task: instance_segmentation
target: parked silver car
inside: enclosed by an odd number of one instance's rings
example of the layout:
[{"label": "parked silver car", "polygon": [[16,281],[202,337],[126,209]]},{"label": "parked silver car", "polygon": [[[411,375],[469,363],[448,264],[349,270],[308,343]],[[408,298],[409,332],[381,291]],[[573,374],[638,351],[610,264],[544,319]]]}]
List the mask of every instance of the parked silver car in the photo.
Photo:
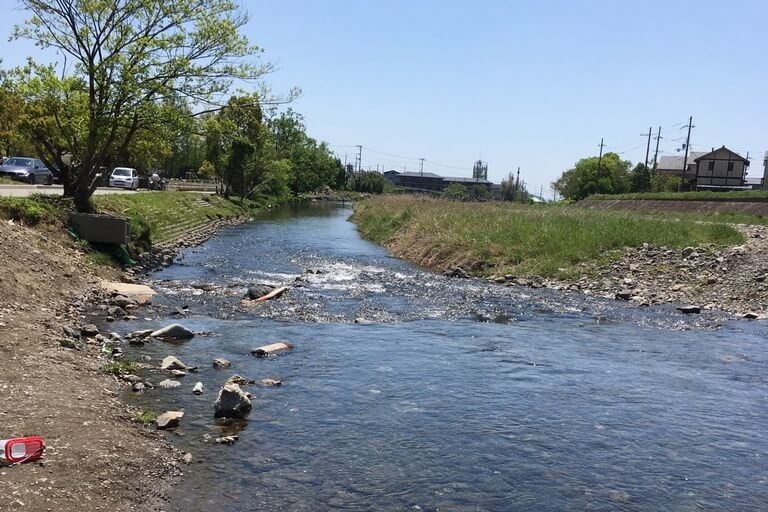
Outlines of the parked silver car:
[{"label": "parked silver car", "polygon": [[42,184],[51,185],[53,182],[53,175],[41,160],[29,157],[9,157],[0,167],[0,176],[5,176],[15,180],[22,181],[31,184]]}]

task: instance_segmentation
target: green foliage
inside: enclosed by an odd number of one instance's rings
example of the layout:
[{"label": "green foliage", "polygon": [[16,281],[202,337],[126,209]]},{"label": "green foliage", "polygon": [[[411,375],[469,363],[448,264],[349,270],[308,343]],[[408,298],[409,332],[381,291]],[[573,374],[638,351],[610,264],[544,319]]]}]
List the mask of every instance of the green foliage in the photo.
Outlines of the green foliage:
[{"label": "green foliage", "polygon": [[552,185],[555,190],[566,199],[579,200],[596,193],[613,194],[628,192],[630,188],[630,177],[629,172],[630,162],[621,160],[616,153],[607,153],[603,157],[601,162],[598,157],[586,158],[578,161],[574,168],[564,172],[562,176]]},{"label": "green foliage", "polygon": [[469,196],[467,188],[465,186],[458,183],[451,183],[442,193],[442,197],[452,200],[458,201],[462,201],[466,200]]},{"label": "green foliage", "polygon": [[151,425],[155,423],[157,419],[158,413],[154,411],[150,410],[143,410],[141,413],[136,415],[135,418],[136,421],[145,425]]},{"label": "green foliage", "polygon": [[385,192],[390,184],[388,180],[384,176],[377,172],[361,172],[352,176],[347,183],[347,187],[351,190],[356,192],[378,194]]},{"label": "green foliage", "polygon": [[117,376],[129,374],[133,373],[137,371],[139,367],[137,363],[130,361],[112,361],[101,366],[100,369],[103,373],[109,374]]},{"label": "green foliage", "polygon": [[83,0],[52,2],[45,0],[20,0],[30,18],[15,28],[14,37],[31,39],[40,47],[53,49],[69,61],[64,76],[51,66],[29,66],[16,70],[8,83],[30,109],[23,130],[34,143],[44,161],[55,164],[66,173],[65,194],[75,196],[77,209],[90,210],[89,198],[93,191],[95,174],[110,158],[132,153],[144,157],[151,151],[152,134],[163,126],[173,131],[174,118],[168,105],[171,100],[190,98],[197,103],[212,101],[231,88],[231,79],[260,79],[270,68],[249,63],[245,59],[259,53],[239,31],[247,21],[235,0],[122,0],[118,2]]},{"label": "green foliage", "polygon": [[631,173],[630,182],[630,191],[637,193],[648,192],[651,188],[651,173],[649,168],[643,164],[638,163]]},{"label": "green foliage", "polygon": [[55,221],[61,217],[61,213],[56,205],[42,197],[21,198],[11,197],[0,198],[0,217],[11,220],[18,221],[30,226],[34,226],[44,222],[50,223]]},{"label": "green foliage", "polygon": [[302,116],[289,108],[287,111],[269,121],[269,128],[274,141],[277,158],[287,160],[290,164],[291,170],[290,189],[295,195],[316,190],[324,187],[343,188],[346,176],[342,164],[332,153],[325,142],[320,143],[307,135]]},{"label": "green foliage", "polygon": [[353,220],[365,237],[388,246],[397,255],[423,265],[441,269],[460,266],[481,275],[508,273],[551,276],[577,272],[580,263],[617,257],[623,247],[641,245],[645,242],[660,246],[681,247],[711,243],[720,244],[743,244],[743,236],[730,226],[714,223],[703,223],[691,218],[652,217],[632,212],[621,212],[581,209],[570,206],[532,206],[509,203],[494,203],[472,204],[407,196],[379,196],[356,204]]},{"label": "green foliage", "polygon": [[680,187],[681,181],[680,177],[657,172],[652,175],[650,182],[650,186],[649,190],[652,192],[678,192]]}]

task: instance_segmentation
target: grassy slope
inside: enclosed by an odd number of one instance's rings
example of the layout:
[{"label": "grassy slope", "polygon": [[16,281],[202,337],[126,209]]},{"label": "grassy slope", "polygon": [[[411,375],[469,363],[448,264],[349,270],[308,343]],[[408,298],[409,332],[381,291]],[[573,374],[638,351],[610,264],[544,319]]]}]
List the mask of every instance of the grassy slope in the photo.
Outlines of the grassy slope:
[{"label": "grassy slope", "polygon": [[732,199],[737,200],[743,200],[768,201],[768,191],[754,190],[748,191],[712,192],[708,191],[686,192],[679,193],[675,192],[641,193],[615,194],[599,194],[591,196],[589,199],[600,200],[672,200],[699,201]]},{"label": "grassy slope", "polygon": [[735,244],[743,242],[743,237],[732,227],[722,224],[706,224],[688,220],[673,220],[648,217],[632,213],[587,210],[560,206],[534,206],[493,203],[462,203],[408,196],[380,196],[357,204],[353,220],[366,238],[389,247],[394,254],[430,268],[442,269],[461,266],[482,275],[505,273],[564,277],[575,274],[575,264],[588,261],[611,261],[610,251],[629,246],[638,246],[645,242],[660,246],[681,247],[708,243]]},{"label": "grassy slope", "polygon": [[[201,225],[211,220],[234,218],[252,213],[262,205],[274,201],[266,198],[260,202],[246,201],[242,207],[238,201],[227,200],[221,197],[196,193],[174,192],[160,192],[156,193],[122,194],[94,196],[93,201],[98,211],[128,217],[131,221],[131,228],[134,237],[144,244],[161,242],[170,239],[184,231]],[[64,221],[68,212],[72,209],[71,201],[49,196],[34,196],[27,198],[0,198],[0,218],[13,219],[31,225]]]}]

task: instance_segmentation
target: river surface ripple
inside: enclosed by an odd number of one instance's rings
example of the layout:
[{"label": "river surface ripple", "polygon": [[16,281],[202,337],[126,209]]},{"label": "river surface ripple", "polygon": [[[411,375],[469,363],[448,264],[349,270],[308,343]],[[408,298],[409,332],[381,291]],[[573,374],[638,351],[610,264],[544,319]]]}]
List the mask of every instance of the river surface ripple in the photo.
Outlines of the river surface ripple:
[{"label": "river surface ripple", "polygon": [[[156,389],[125,397],[130,403],[155,410],[184,409],[186,414],[173,442],[205,462],[188,466],[170,508],[184,511],[377,510],[523,511],[765,510],[768,505],[766,323],[729,320],[714,313],[688,318],[669,307],[644,309],[569,293],[508,287],[438,276],[388,256],[384,250],[360,239],[345,208],[326,204],[279,209],[252,223],[228,229],[204,245],[184,253],[177,264],[155,274],[157,318],[114,325],[121,332],[169,323],[172,309],[187,304],[192,312],[182,323],[207,334],[177,345],[157,342],[129,352],[129,358],[158,360],[169,353],[202,370],[181,379],[182,386],[172,390]],[[219,386],[234,372],[251,379],[280,378],[282,388],[249,387],[255,407],[247,423],[214,421],[212,404]],[[300,284],[281,299],[252,309],[239,303],[247,283]],[[297,345],[290,354],[266,360],[251,357],[250,348],[285,339]],[[237,432],[241,439],[233,446],[216,445],[210,438]],[[213,370],[210,361],[219,356],[233,361],[231,370]],[[206,394],[195,397],[190,390],[197,379],[205,384]],[[151,372],[143,374],[156,382],[166,377]]]}]

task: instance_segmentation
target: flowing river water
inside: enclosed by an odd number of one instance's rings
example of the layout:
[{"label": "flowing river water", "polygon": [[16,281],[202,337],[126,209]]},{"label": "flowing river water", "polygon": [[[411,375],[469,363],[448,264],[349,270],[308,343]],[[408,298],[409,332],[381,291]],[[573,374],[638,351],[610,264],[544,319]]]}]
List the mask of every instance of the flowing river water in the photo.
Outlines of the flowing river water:
[{"label": "flowing river water", "polygon": [[[156,308],[169,314],[149,321],[116,324],[123,332],[178,321],[169,315],[175,306],[190,306],[184,325],[207,334],[182,343],[155,342],[129,352],[129,357],[159,359],[170,354],[202,369],[181,379],[181,388],[152,390],[125,397],[129,402],[158,411],[183,409],[186,414],[172,441],[204,462],[187,466],[170,508],[187,511],[378,510],[515,511],[764,510],[768,505],[768,368],[765,346],[767,326],[760,322],[732,321],[713,313],[688,318],[671,307],[644,309],[570,293],[500,286],[473,279],[447,279],[388,256],[386,251],[361,239],[348,219],[350,209],[327,203],[281,208],[252,223],[228,229],[200,247],[188,250],[176,265],[155,273]],[[282,387],[250,386],[255,408],[246,422],[224,422],[213,418],[213,401],[220,385],[235,372],[250,379],[279,378]],[[239,302],[248,283],[296,284],[284,298],[249,308]],[[250,355],[251,348],[288,339],[296,349],[279,357],[258,359]],[[230,446],[214,444],[212,437],[237,433],[240,441]],[[214,370],[210,364],[218,356],[233,361],[231,370]],[[192,395],[192,385],[199,379],[207,391],[201,396]],[[146,373],[155,382],[166,377]]]}]

